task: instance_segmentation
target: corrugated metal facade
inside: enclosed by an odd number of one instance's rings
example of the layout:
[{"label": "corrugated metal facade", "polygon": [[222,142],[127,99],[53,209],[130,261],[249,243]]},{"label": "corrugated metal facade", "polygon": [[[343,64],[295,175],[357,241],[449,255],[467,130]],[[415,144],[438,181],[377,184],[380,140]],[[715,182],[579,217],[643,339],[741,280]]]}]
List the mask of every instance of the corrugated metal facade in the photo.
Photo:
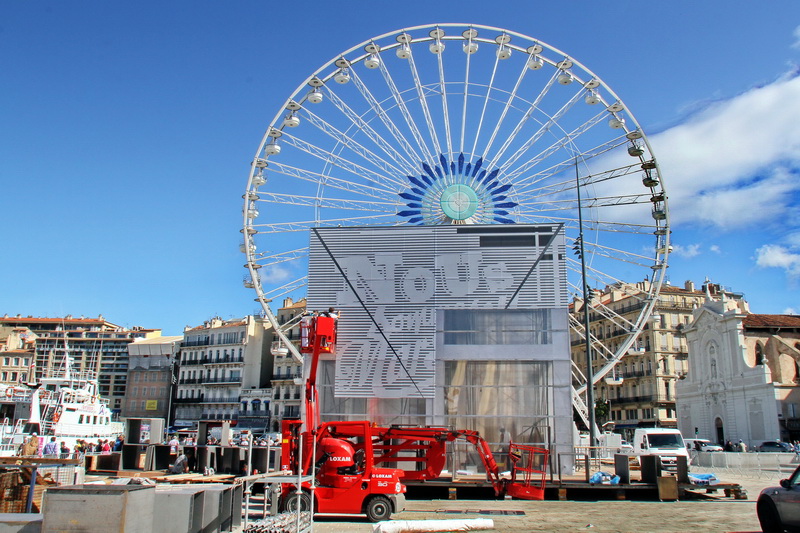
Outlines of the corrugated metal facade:
[{"label": "corrugated metal facade", "polygon": [[[566,281],[564,236],[558,225],[498,225],[476,226],[427,226],[328,228],[314,230],[311,234],[308,301],[310,309],[322,310],[335,306],[346,319],[340,321],[336,371],[336,396],[373,398],[435,397],[437,336],[442,326],[436,312],[455,309],[547,309],[566,315],[568,296]],[[564,356],[568,358],[568,337],[561,327],[553,342],[562,345]],[[462,347],[463,359],[480,359],[475,347]],[[503,359],[526,359],[517,350]]]}]

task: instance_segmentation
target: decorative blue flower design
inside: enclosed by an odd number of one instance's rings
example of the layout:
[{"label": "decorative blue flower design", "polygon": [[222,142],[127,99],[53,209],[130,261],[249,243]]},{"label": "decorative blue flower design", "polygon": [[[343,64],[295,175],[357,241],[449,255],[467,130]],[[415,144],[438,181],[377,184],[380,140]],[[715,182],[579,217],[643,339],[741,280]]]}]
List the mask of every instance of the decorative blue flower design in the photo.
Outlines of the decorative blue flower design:
[{"label": "decorative blue flower design", "polygon": [[479,158],[474,164],[466,162],[463,152],[456,161],[449,162],[445,155],[440,154],[439,159],[440,164],[433,167],[426,163],[422,163],[423,172],[419,177],[407,176],[411,187],[398,195],[409,202],[405,204],[409,209],[400,211],[397,215],[407,218],[409,224],[429,225],[460,224],[515,223],[508,217],[509,211],[519,204],[508,199],[507,193],[513,186],[508,183],[504,184],[498,179],[499,169],[488,170],[483,168],[484,164],[483,158]]}]

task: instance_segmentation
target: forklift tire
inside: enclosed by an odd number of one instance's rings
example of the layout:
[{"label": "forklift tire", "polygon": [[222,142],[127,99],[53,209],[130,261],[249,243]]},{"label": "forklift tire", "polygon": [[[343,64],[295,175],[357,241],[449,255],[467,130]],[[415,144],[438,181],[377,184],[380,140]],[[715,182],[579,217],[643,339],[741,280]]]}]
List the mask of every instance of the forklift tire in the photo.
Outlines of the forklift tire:
[{"label": "forklift tire", "polygon": [[368,501],[365,511],[368,519],[372,522],[377,522],[387,520],[389,519],[392,513],[392,505],[389,499],[383,496],[376,496]]},{"label": "forklift tire", "polygon": [[296,493],[291,493],[284,501],[283,508],[283,512],[293,512],[299,509],[300,512],[306,512],[311,510],[311,500],[309,494],[303,492],[299,497],[299,502]]}]

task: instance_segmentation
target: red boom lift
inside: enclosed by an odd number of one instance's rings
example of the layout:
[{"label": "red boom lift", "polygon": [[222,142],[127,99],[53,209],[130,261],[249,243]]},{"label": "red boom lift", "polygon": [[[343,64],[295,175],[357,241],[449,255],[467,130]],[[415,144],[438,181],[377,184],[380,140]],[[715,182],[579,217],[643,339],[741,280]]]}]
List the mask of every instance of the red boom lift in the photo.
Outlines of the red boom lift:
[{"label": "red boom lift", "polygon": [[[474,446],[497,496],[539,500],[543,499],[548,451],[542,448],[513,444],[509,445],[507,464],[509,470],[502,475],[488,444],[476,431],[451,429],[444,427],[416,427],[400,426],[378,427],[367,421],[342,421],[319,423],[319,406],[317,402],[316,376],[320,353],[332,353],[336,337],[336,319],[328,316],[304,318],[301,351],[313,355],[305,388],[306,426],[299,420],[283,420],[281,468],[286,471],[315,476],[314,509],[319,513],[364,514],[372,521],[387,520],[393,512],[404,510],[406,488],[402,481],[419,482],[438,478],[445,466],[447,443],[462,438]],[[281,508],[285,510],[311,510],[311,484],[304,482],[299,499],[294,484],[285,484],[282,489]],[[407,469],[397,468],[401,464],[408,464]]]}]

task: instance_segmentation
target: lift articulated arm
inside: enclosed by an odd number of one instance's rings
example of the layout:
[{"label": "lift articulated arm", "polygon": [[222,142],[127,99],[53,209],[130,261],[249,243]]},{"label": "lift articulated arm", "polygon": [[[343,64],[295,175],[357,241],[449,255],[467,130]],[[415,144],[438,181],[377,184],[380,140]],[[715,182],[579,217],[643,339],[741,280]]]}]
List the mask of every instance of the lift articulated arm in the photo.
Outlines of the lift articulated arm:
[{"label": "lift articulated arm", "polygon": [[305,317],[301,327],[307,329],[302,333],[305,345],[301,346],[301,350],[306,353],[311,353],[311,360],[305,386],[305,426],[307,431],[312,431],[316,429],[320,422],[317,386],[317,376],[319,360],[321,353],[331,353],[336,340],[336,318],[327,316]]}]

